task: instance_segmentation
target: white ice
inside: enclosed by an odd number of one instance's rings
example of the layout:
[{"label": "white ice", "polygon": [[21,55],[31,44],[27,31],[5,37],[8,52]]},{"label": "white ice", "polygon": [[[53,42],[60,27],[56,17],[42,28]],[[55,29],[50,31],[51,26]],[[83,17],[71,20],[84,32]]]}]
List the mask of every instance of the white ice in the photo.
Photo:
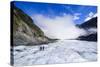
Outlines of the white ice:
[{"label": "white ice", "polygon": [[[17,46],[13,48],[15,50],[13,51],[14,57],[14,63],[15,67],[17,65],[19,66],[20,65],[24,66],[22,65],[27,65],[42,64],[54,64],[67,63],[80,62],[95,61],[97,60],[97,42],[82,41],[76,40],[58,40],[57,42],[53,43],[46,44],[42,45],[32,46]],[[44,47],[44,50],[40,50],[40,47]]]}]

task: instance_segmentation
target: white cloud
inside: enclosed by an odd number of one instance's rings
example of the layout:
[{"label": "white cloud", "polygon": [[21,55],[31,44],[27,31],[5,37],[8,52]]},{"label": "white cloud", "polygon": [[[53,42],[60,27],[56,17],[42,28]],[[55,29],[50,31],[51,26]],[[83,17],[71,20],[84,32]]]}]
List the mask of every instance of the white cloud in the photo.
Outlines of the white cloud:
[{"label": "white cloud", "polygon": [[86,22],[87,21],[91,19],[91,17],[87,17],[84,21]]},{"label": "white cloud", "polygon": [[74,18],[74,20],[76,20],[80,19],[80,17],[75,15]]},{"label": "white cloud", "polygon": [[97,17],[97,13],[93,15],[93,17]]},{"label": "white cloud", "polygon": [[89,20],[93,17],[94,13],[92,12],[90,12],[84,21],[88,21]]},{"label": "white cloud", "polygon": [[86,31],[90,32],[87,34],[93,34],[97,32],[97,28],[90,28]]},{"label": "white cloud", "polygon": [[95,14],[92,12],[91,11],[84,21],[88,21],[88,20],[92,19],[92,18],[97,16],[97,13]]},{"label": "white cloud", "polygon": [[91,12],[89,13],[89,17],[91,17],[95,14],[92,12]]},{"label": "white cloud", "polygon": [[79,20],[80,18],[81,13],[75,13],[74,16],[74,20]]},{"label": "white cloud", "polygon": [[34,20],[36,25],[37,25],[44,31],[45,35],[51,38],[66,39],[72,39],[76,38],[81,35],[85,33],[86,32],[82,29],[79,29],[79,28],[75,26],[73,16],[64,14],[64,16],[58,16],[54,18],[44,17],[46,16],[40,15],[35,15],[32,17]]}]

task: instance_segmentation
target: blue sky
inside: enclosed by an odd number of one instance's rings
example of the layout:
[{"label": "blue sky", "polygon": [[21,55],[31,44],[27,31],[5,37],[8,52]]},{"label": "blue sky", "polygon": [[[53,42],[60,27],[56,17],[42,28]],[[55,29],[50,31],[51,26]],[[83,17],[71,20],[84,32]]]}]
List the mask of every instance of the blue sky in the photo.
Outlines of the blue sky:
[{"label": "blue sky", "polygon": [[86,18],[87,18],[96,14],[97,12],[97,7],[95,6],[79,5],[75,5],[67,4],[58,4],[44,3],[29,2],[24,2],[22,1],[18,2],[20,1],[15,1],[14,3],[16,7],[20,8],[22,10],[26,13],[31,17],[36,14],[41,14],[47,17],[51,18],[55,18],[57,16],[63,16],[65,14],[69,14],[74,16],[75,20],[74,19],[75,24],[80,24],[84,22]]}]

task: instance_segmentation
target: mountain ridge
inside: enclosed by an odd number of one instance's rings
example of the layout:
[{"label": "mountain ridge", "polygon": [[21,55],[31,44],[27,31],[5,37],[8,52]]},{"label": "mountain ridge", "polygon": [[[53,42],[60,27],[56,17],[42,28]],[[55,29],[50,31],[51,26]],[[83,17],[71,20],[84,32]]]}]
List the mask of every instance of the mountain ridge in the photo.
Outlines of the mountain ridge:
[{"label": "mountain ridge", "polygon": [[25,13],[20,9],[15,6],[14,6],[12,7],[11,8],[13,13],[12,18],[13,16],[13,23],[12,21],[13,25],[13,46],[24,45],[37,45],[51,42],[55,41],[45,36],[43,32],[39,27],[35,25],[33,20]]},{"label": "mountain ridge", "polygon": [[95,17],[85,22],[78,26],[81,28],[87,28],[85,29],[89,28],[94,27],[92,28],[97,28],[97,17]]},{"label": "mountain ridge", "polygon": [[[94,31],[96,32],[92,31],[89,31],[89,29],[97,29],[97,17],[95,17],[87,21],[80,25],[78,25],[78,27],[84,29],[88,34],[81,36],[80,36],[76,39],[80,40],[91,41],[97,41],[97,31]],[[95,33],[89,34],[92,32],[93,32]]]}]

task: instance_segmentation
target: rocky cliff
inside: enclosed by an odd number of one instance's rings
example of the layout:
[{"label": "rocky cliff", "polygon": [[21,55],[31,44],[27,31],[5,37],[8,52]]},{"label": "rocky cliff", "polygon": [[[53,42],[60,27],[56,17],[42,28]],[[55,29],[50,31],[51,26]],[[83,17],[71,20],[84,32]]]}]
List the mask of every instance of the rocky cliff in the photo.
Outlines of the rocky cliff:
[{"label": "rocky cliff", "polygon": [[13,21],[12,20],[13,28],[13,33],[12,31],[13,35],[13,45],[11,46],[25,45],[37,45],[51,42],[52,41],[54,40],[50,39],[44,35],[44,34],[40,28],[35,25],[33,20],[26,14],[20,9],[14,6],[12,8],[11,6],[12,15],[13,13],[12,17]]},{"label": "rocky cliff", "polygon": [[95,17],[91,19],[86,22],[85,22],[79,26],[78,27],[82,28],[88,33],[86,35],[80,36],[76,39],[80,40],[93,41],[97,41],[97,17]]},{"label": "rocky cliff", "polygon": [[78,27],[82,28],[86,28],[84,29],[93,28],[97,28],[97,17],[95,17],[85,22]]}]

